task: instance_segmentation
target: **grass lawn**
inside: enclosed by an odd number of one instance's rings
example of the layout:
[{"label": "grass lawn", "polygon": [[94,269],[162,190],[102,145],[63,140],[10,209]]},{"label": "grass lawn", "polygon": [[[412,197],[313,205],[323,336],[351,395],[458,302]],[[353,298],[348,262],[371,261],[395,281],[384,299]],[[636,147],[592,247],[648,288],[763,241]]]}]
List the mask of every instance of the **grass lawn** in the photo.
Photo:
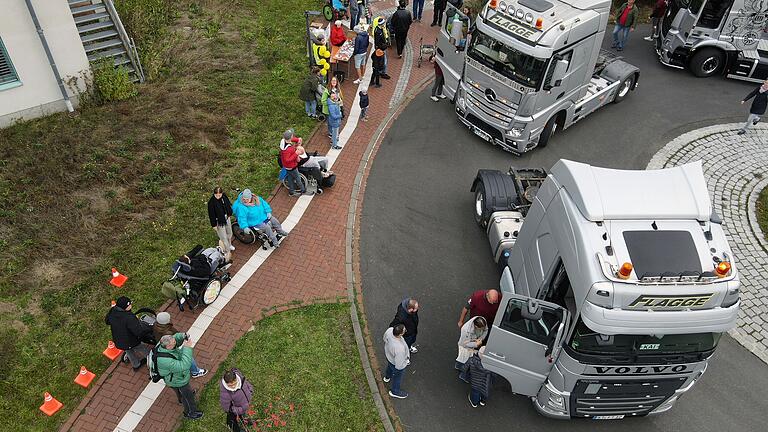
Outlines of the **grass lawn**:
[{"label": "grass lawn", "polygon": [[[128,294],[137,306],[157,307],[164,302],[158,287],[168,275],[172,259],[197,244],[214,244],[216,237],[208,222],[205,204],[214,186],[249,188],[264,196],[275,186],[278,169],[274,158],[282,131],[291,126],[304,136],[317,124],[306,118],[297,92],[307,72],[303,10],[318,10],[322,0],[115,0],[124,23],[135,38],[150,81],[140,87],[136,98],[105,105],[84,104],[75,114],[62,113],[0,129],[0,409],[0,430],[51,431],[65,421],[87,391],[71,382],[82,364],[99,375],[111,364],[100,354],[111,335],[103,320],[112,298]],[[64,409],[49,419],[38,410],[45,390],[64,403]],[[126,286],[118,291],[107,284],[111,266],[130,276]]]},{"label": "grass lawn", "polygon": [[279,313],[257,323],[255,330],[246,334],[237,344],[229,357],[204,389],[200,397],[200,408],[206,415],[199,421],[185,420],[180,430],[185,432],[204,431],[208,432],[227,431],[225,424],[226,415],[219,405],[219,384],[224,371],[236,366],[254,386],[254,394],[251,403],[255,418],[262,419],[260,427],[252,430],[321,431],[337,432],[344,431],[362,432],[383,430],[367,385],[355,344],[348,304],[321,304]]},{"label": "grass lawn", "polygon": [[767,241],[768,241],[768,188],[764,188],[760,193],[756,205],[756,210],[758,223]]}]

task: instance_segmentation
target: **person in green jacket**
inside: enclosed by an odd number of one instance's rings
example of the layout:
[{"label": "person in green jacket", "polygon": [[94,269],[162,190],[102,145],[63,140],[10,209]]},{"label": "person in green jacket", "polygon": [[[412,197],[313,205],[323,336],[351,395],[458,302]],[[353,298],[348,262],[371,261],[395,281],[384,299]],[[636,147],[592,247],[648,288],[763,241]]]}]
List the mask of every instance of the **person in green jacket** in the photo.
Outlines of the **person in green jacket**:
[{"label": "person in green jacket", "polygon": [[622,52],[628,39],[630,30],[634,32],[638,10],[635,4],[635,0],[629,0],[625,3],[624,3],[618,8],[615,16],[616,22],[613,32],[613,42],[612,47]]},{"label": "person in green jacket", "polygon": [[308,117],[313,118],[317,118],[317,97],[318,87],[322,85],[320,70],[317,66],[313,66],[310,75],[305,80],[300,90],[299,96],[301,100],[303,100],[305,104],[305,111]]},{"label": "person in green jacket", "polygon": [[197,409],[194,392],[189,384],[191,378],[190,369],[193,357],[192,344],[188,337],[185,333],[177,333],[172,336],[168,335],[161,337],[157,351],[157,372],[163,379],[168,387],[172,388],[176,394],[179,402],[183,407],[185,417],[194,420],[200,419],[204,414]]}]

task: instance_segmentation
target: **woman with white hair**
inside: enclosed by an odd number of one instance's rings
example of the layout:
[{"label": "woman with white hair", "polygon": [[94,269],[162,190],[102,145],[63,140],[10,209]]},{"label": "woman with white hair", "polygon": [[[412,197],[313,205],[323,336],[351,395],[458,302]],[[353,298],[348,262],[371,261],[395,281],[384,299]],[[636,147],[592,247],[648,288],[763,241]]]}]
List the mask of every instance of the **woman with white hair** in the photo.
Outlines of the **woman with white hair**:
[{"label": "woman with white hair", "polygon": [[342,46],[346,41],[346,35],[341,20],[336,20],[334,26],[331,27],[330,36],[330,41],[333,46]]}]

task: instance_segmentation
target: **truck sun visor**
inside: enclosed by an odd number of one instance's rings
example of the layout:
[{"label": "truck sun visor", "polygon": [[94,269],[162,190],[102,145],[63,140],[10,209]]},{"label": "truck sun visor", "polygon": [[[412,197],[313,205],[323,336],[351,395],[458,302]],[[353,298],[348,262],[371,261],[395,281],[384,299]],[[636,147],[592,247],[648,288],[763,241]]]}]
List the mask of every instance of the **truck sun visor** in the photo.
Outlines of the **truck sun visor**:
[{"label": "truck sun visor", "polygon": [[537,12],[542,13],[554,7],[553,3],[546,0],[520,0],[518,3],[523,6],[527,7]]},{"label": "truck sun visor", "polygon": [[686,231],[624,231],[623,236],[632,264],[638,277],[649,276],[660,276],[666,273],[679,274],[694,271],[698,273],[702,272],[700,258],[690,233]]}]

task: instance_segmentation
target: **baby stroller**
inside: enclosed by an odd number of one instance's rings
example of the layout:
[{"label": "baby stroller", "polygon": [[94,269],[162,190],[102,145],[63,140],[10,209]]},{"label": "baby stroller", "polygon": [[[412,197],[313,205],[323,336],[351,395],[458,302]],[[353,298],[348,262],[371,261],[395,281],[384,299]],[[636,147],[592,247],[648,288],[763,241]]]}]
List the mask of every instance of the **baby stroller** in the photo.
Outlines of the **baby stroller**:
[{"label": "baby stroller", "polygon": [[419,48],[419,55],[417,63],[417,67],[420,68],[422,61],[428,61],[435,53],[438,40],[436,38],[434,44],[429,44],[425,45],[423,42],[423,36],[422,36],[419,43],[420,47]]},{"label": "baby stroller", "polygon": [[223,285],[232,278],[226,270],[231,266],[219,248],[211,248],[203,249],[202,245],[197,245],[183,257],[176,260],[171,269],[172,275],[162,286],[161,292],[167,297],[176,300],[181,311],[183,311],[185,303],[189,304],[190,309],[193,310],[198,307],[212,304],[218,297]]}]

